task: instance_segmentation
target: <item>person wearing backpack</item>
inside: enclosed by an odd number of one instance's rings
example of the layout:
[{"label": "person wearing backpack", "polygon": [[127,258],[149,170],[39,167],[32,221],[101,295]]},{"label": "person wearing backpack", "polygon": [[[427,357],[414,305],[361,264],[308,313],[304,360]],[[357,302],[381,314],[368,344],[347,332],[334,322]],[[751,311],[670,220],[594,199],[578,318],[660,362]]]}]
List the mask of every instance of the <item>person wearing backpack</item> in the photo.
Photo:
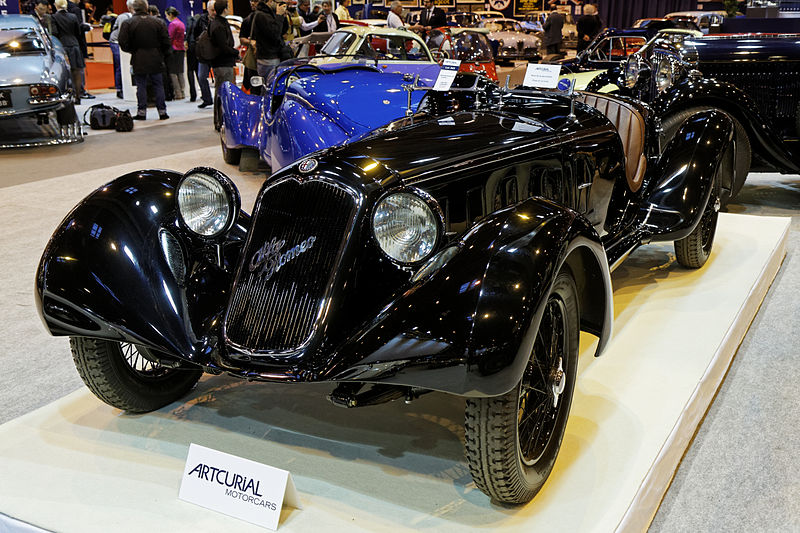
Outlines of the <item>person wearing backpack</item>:
[{"label": "person wearing backpack", "polygon": [[165,69],[165,57],[170,54],[172,49],[168,34],[166,25],[148,14],[148,4],[146,0],[132,0],[134,16],[121,27],[119,38],[119,43],[122,50],[132,54],[131,63],[137,88],[137,113],[133,118],[137,120],[145,120],[147,105],[147,87],[148,83],[152,84],[160,120],[168,119],[165,98],[162,73]]},{"label": "person wearing backpack", "polygon": [[[200,87],[201,95],[201,103],[198,108],[206,108],[213,104],[208,79],[210,71],[210,66],[207,60],[197,55],[198,64],[197,73],[198,83]],[[193,32],[195,40],[195,54],[197,54],[197,42],[201,37],[204,32],[207,32],[210,21],[215,15],[214,8],[214,0],[209,0],[206,4],[206,10],[199,18],[194,27]]]}]

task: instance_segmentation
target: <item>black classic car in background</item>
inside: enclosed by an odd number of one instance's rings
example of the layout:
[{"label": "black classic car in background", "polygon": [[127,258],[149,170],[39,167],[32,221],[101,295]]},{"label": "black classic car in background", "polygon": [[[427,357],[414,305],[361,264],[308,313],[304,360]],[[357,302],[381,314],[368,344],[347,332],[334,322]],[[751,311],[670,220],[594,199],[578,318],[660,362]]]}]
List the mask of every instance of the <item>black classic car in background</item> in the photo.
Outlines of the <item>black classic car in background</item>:
[{"label": "black classic car in background", "polygon": [[197,168],[184,175],[164,170],[144,170],[119,177],[91,194],[69,213],[46,247],[37,272],[37,306],[50,333],[70,336],[74,361],[87,386],[105,403],[134,413],[158,409],[184,395],[204,372],[272,382],[331,382],[330,400],[344,407],[358,407],[438,391],[467,397],[465,419],[466,458],[477,486],[498,502],[521,503],[532,499],[551,472],[562,440],[576,380],[579,329],[599,337],[597,356],[607,344],[613,315],[610,271],[638,246],[653,241],[674,241],[678,263],[693,268],[702,266],[711,252],[717,220],[719,185],[731,171],[733,124],[723,112],[704,111],[686,119],[665,148],[659,146],[656,125],[637,102],[592,94],[565,95],[525,88],[509,92],[476,75],[459,75],[459,87],[447,93],[428,92],[417,114],[390,123],[357,142],[316,152],[271,175],[259,193],[252,217],[241,211],[238,192],[230,180],[215,169]]},{"label": "black classic car in background", "polygon": [[[767,54],[756,44],[751,52],[746,41],[754,43],[765,42],[759,38],[745,39],[740,35],[737,39],[715,36],[677,41],[673,38],[654,38],[619,67],[595,78],[587,88],[592,90],[611,82],[619,85],[619,93],[647,103],[654,119],[658,120],[661,144],[665,145],[687,118],[699,112],[714,109],[723,111],[731,117],[735,132],[735,172],[722,182],[721,198],[723,204],[734,198],[741,189],[750,170],[769,170],[794,174],[800,173],[800,160],[795,153],[797,104],[800,98],[794,69],[798,64],[786,50],[777,54],[784,59],[766,61]],[[727,43],[726,47],[737,45],[738,52],[711,53],[720,42]],[[746,60],[749,54],[753,54],[753,61]]]}]

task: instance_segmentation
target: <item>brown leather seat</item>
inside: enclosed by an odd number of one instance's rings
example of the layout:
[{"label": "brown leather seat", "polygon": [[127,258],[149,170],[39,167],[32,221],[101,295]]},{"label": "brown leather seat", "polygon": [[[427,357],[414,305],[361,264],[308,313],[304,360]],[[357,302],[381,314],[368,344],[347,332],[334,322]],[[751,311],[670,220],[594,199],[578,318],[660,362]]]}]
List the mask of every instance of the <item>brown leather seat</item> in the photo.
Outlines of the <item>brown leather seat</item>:
[{"label": "brown leather seat", "polygon": [[582,92],[584,93],[576,93],[576,99],[595,108],[605,115],[616,127],[621,139],[626,159],[625,167],[627,180],[631,190],[635,192],[640,188],[646,169],[646,158],[644,154],[645,126],[644,118],[635,106],[627,102],[602,94]]}]

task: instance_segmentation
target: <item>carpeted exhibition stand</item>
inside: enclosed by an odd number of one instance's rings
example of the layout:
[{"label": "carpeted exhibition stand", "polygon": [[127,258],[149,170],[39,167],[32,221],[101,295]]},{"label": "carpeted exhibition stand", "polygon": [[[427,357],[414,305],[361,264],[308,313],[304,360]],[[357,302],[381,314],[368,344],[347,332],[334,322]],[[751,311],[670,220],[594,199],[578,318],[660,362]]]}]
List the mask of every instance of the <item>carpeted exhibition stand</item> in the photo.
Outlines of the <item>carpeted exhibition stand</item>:
[{"label": "carpeted exhibition stand", "polygon": [[[184,400],[149,415],[130,416],[107,406],[83,389],[0,427],[0,513],[45,529],[61,531],[264,531],[250,524],[178,500],[177,495],[188,446],[191,442],[291,471],[305,508],[283,510],[280,531],[524,530],[529,531],[639,531],[647,527],[680,460],[784,257],[788,219],[722,214],[712,258],[704,268],[692,272],[676,265],[670,244],[647,245],[636,252],[614,273],[615,322],[613,339],[602,358],[592,358],[594,338],[584,335],[576,390],[567,431],[553,475],[533,502],[516,508],[497,506],[473,486],[463,456],[463,399],[431,393],[407,405],[401,402],[354,410],[335,408],[324,399],[331,386],[246,383],[229,377],[206,378]],[[69,358],[66,340],[52,357]]]}]

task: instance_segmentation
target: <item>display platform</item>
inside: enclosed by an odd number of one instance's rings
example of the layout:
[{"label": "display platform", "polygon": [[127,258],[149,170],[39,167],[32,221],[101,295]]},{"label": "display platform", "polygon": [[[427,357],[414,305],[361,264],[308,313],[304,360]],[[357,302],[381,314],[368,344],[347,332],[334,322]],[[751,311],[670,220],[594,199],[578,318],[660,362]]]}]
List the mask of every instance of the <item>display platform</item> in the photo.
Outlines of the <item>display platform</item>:
[{"label": "display platform", "polygon": [[[641,531],[647,527],[682,456],[784,257],[789,219],[722,214],[712,258],[704,268],[692,272],[676,265],[671,245],[648,245],[638,250],[614,272],[615,323],[613,338],[604,356],[594,360],[592,337],[583,337],[578,379],[569,423],[553,475],[532,503],[519,507],[496,506],[474,486],[463,458],[463,399],[431,393],[407,405],[401,402],[354,410],[338,409],[324,399],[331,386],[248,383],[226,377],[205,378],[185,400],[148,415],[130,416],[103,404],[84,389],[0,427],[0,513],[43,528],[60,531],[265,531],[255,526],[178,500],[177,495],[188,447],[191,442],[291,471],[305,508],[283,510],[279,531],[464,531],[472,529],[518,531]],[[69,357],[66,340],[61,351],[54,358]]]}]

